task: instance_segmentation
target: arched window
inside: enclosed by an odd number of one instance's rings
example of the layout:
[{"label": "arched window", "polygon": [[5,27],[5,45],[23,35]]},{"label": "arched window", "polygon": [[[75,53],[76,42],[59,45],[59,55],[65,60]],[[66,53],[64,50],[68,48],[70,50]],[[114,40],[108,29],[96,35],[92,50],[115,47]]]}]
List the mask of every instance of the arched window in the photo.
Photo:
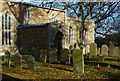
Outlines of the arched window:
[{"label": "arched window", "polygon": [[2,45],[4,45],[4,31],[2,31]]},{"label": "arched window", "polygon": [[2,31],[2,45],[11,45],[11,18],[7,13],[4,15],[2,15],[2,29],[1,27]]},{"label": "arched window", "polygon": [[4,28],[4,16],[2,14],[2,31]]},{"label": "arched window", "polygon": [[11,28],[11,19],[9,15],[9,31]]},{"label": "arched window", "polygon": [[8,35],[9,39],[9,45],[11,45],[11,32],[9,30],[9,37]]},{"label": "arched window", "polygon": [[70,25],[69,30],[69,44],[73,44],[73,29]]},{"label": "arched window", "polygon": [[5,15],[5,29],[7,29],[7,12]]},{"label": "arched window", "polygon": [[74,43],[74,48],[76,48],[76,43]]},{"label": "arched window", "polygon": [[7,30],[5,33],[5,36],[6,46],[8,42],[7,39]]}]

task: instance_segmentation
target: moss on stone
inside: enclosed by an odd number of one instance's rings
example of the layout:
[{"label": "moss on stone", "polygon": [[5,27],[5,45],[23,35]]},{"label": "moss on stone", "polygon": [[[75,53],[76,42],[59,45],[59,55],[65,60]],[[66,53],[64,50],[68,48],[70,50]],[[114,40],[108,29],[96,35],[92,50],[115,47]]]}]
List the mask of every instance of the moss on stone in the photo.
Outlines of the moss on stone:
[{"label": "moss on stone", "polygon": [[47,54],[47,50],[40,50],[40,52],[39,61],[44,62],[46,62]]},{"label": "moss on stone", "polygon": [[62,49],[61,52],[61,62],[65,64],[70,64],[70,57],[69,50],[67,49]]},{"label": "moss on stone", "polygon": [[75,72],[80,73],[84,73],[84,59],[82,50],[77,49],[73,51],[73,68]]}]

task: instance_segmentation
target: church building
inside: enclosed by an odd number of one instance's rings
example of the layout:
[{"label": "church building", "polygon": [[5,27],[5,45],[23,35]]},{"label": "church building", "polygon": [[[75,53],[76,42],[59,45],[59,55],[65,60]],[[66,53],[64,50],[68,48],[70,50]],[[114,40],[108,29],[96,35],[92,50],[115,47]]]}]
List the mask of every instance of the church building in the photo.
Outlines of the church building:
[{"label": "church building", "polygon": [[[85,26],[86,30],[85,33],[85,37],[83,41],[81,37],[80,31],[82,31],[81,26],[81,18],[68,16],[66,14],[66,10],[63,10],[54,8],[50,9],[46,7],[47,8],[43,8],[39,6],[31,4],[25,3],[11,2],[1,1],[0,4],[0,20],[1,18],[0,24],[1,28],[0,26],[0,50],[1,52],[5,50],[11,50],[11,48],[16,48],[20,53],[24,54],[28,54],[32,53],[32,51],[36,52],[37,55],[41,49],[45,49],[48,50],[51,48],[56,48],[60,51],[63,48],[69,49],[69,47],[72,47],[72,49],[82,49],[84,54],[89,52],[90,50],[90,44],[93,43],[94,43],[94,32],[95,24],[94,20],[86,19],[85,22]],[[84,43],[84,44],[81,43],[85,42]]]}]

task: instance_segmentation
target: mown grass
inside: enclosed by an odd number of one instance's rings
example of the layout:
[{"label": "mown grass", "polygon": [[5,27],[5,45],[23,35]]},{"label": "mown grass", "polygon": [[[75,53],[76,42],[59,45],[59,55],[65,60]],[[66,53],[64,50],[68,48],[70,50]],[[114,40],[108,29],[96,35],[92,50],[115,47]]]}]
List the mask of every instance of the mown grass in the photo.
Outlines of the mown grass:
[{"label": "mown grass", "polygon": [[[84,74],[78,73],[73,72],[73,67],[69,65],[55,64],[44,63],[36,61],[35,63],[36,69],[35,71],[31,70],[27,70],[27,66],[24,61],[24,60],[23,58],[22,68],[24,69],[18,69],[14,68],[14,64],[12,61],[11,66],[10,68],[2,66],[3,70],[2,73],[18,79],[26,80],[27,79],[36,80],[36,81],[40,79],[118,79],[119,81],[120,73],[120,69],[116,68],[112,68],[103,66],[99,66],[99,67],[91,63],[85,64],[85,72]],[[113,61],[113,64],[116,63],[116,65],[118,65],[117,63],[120,61],[116,60],[113,60],[115,61],[109,60],[106,61],[108,62],[104,61],[107,63],[112,63]],[[99,63],[100,62],[105,62],[103,61],[95,61]],[[116,58],[111,57],[114,59]]]}]

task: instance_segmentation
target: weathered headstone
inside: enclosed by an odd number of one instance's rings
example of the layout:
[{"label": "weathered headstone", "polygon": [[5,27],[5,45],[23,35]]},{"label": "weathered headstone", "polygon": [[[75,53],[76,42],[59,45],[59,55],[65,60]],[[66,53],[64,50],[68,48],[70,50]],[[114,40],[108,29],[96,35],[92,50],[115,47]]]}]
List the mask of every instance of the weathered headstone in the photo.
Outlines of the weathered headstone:
[{"label": "weathered headstone", "polygon": [[101,51],[101,55],[106,56],[108,56],[108,50],[109,50],[107,45],[103,44],[105,45],[102,45]]},{"label": "weathered headstone", "polygon": [[15,56],[14,60],[14,64],[15,68],[22,69],[22,56],[18,53],[16,53]]},{"label": "weathered headstone", "polygon": [[91,43],[90,46],[90,58],[93,56],[97,56],[97,44],[95,43]]},{"label": "weathered headstone", "polygon": [[32,47],[31,51],[31,55],[35,57],[36,60],[38,60],[39,54],[39,50],[37,48],[33,47]]},{"label": "weathered headstone", "polygon": [[80,73],[84,73],[84,58],[83,54],[81,50],[77,49],[78,50],[74,50],[73,53],[73,68],[75,72]]},{"label": "weathered headstone", "polygon": [[113,50],[113,55],[112,56],[118,57],[119,55],[119,48],[117,47],[116,46]]},{"label": "weathered headstone", "polygon": [[50,49],[49,58],[49,63],[52,63],[57,62],[57,49],[52,49],[54,48]]},{"label": "weathered headstone", "polygon": [[119,58],[120,56],[120,46],[119,48]]},{"label": "weathered headstone", "polygon": [[108,56],[113,56],[113,50],[115,47],[113,43],[112,42],[109,46],[109,52]]},{"label": "weathered headstone", "polygon": [[97,49],[97,53],[99,56],[100,52],[100,48]]},{"label": "weathered headstone", "polygon": [[39,61],[44,62],[46,62],[47,54],[47,50],[40,50],[40,52]]},{"label": "weathered headstone", "polygon": [[61,62],[66,64],[70,64],[70,57],[69,50],[67,49],[62,49],[61,52]]},{"label": "weathered headstone", "polygon": [[5,53],[4,59],[5,63],[4,64],[5,66],[10,67],[10,53],[11,52],[7,51]]},{"label": "weathered headstone", "polygon": [[25,57],[25,61],[27,64],[27,66],[28,70],[35,70],[35,58],[31,55],[29,55]]}]

